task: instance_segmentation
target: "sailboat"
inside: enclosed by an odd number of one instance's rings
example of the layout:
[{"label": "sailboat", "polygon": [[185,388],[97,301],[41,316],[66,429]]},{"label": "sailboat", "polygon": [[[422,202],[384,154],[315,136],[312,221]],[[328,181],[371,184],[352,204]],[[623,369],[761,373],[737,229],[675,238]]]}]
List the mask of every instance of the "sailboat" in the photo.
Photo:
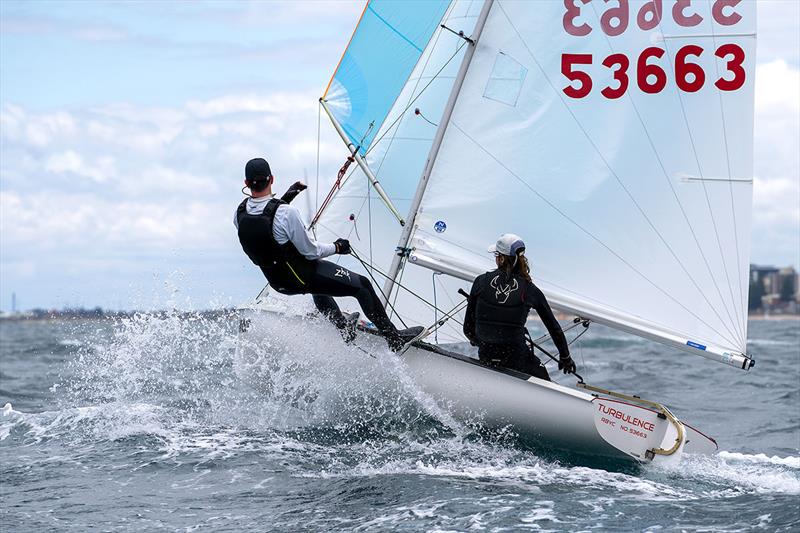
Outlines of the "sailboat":
[{"label": "sailboat", "polygon": [[[717,442],[679,418],[660,402],[578,380],[574,386],[548,382],[514,371],[488,367],[453,347],[464,340],[459,324],[466,303],[461,294],[478,274],[495,268],[485,247],[506,231],[524,236],[534,279],[554,309],[573,317],[577,329],[600,323],[744,371],[755,363],[746,351],[749,245],[753,166],[753,126],[756,2],[731,0],[406,1],[369,0],[319,105],[348,149],[346,160],[327,197],[317,201],[309,224],[319,239],[350,238],[355,254],[341,263],[383,282],[382,295],[393,320],[429,326],[398,355],[416,384],[454,417],[475,420],[488,427],[508,427],[548,448],[579,456],[639,462],[678,460],[683,453],[714,453]],[[290,344],[296,331],[341,343],[334,328],[323,321],[310,322],[271,297],[266,288],[252,304],[240,310],[240,357],[257,357],[265,338]],[[365,352],[393,358],[368,323],[363,323],[354,344]]]}]

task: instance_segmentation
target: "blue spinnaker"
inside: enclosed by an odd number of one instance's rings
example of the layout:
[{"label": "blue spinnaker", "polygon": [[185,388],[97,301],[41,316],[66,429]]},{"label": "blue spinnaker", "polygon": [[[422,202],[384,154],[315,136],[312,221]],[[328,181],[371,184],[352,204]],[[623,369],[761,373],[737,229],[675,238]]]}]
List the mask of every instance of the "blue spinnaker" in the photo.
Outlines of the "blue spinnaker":
[{"label": "blue spinnaker", "polygon": [[366,5],[358,24],[323,97],[335,119],[340,123],[353,145],[358,147],[362,155],[366,154],[376,134],[449,6],[449,0],[371,0]]}]

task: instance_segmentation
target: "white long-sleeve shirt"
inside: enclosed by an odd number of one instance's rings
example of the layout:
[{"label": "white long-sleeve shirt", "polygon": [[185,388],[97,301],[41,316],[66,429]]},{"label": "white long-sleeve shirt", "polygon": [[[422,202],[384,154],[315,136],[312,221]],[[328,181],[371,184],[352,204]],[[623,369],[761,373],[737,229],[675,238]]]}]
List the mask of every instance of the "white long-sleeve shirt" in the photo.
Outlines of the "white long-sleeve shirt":
[{"label": "white long-sleeve shirt", "polygon": [[[305,228],[301,215],[298,209],[288,204],[282,204],[277,208],[273,223],[273,236],[280,245],[290,241],[302,256],[310,260],[321,259],[333,255],[336,250],[334,244],[316,242]],[[246,206],[247,213],[251,215],[261,215],[271,197],[267,195],[259,198],[248,198]],[[238,231],[238,219],[236,211],[234,217],[234,224]]]}]

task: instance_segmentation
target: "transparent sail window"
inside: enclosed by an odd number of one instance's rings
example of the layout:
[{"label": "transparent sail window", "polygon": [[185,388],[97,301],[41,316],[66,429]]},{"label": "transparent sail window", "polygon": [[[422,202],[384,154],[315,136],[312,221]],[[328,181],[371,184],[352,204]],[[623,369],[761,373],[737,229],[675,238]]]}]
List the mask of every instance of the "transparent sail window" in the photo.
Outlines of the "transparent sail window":
[{"label": "transparent sail window", "polygon": [[489,78],[486,85],[483,95],[486,98],[514,107],[516,106],[528,70],[513,58],[500,50],[497,55]]}]

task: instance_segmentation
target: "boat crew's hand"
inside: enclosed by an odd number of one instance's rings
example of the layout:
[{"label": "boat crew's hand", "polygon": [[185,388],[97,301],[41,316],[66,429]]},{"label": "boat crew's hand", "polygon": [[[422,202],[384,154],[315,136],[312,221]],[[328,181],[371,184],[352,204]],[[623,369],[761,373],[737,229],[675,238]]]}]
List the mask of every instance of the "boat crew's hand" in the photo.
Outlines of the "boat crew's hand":
[{"label": "boat crew's hand", "polygon": [[558,369],[563,370],[564,374],[574,373],[576,370],[576,365],[571,357],[568,355],[565,357],[560,357],[558,364]]},{"label": "boat crew's hand", "polygon": [[291,203],[296,196],[303,190],[307,189],[306,185],[300,181],[297,181],[289,187],[281,198],[282,202]]},{"label": "boat crew's hand", "polygon": [[340,238],[335,241],[334,244],[336,248],[336,254],[345,255],[351,253],[351,247],[349,241],[346,239]]},{"label": "boat crew's hand", "polygon": [[307,189],[307,185],[300,181],[298,181],[291,185],[287,191],[287,193],[292,192],[290,193],[295,193],[295,194]]}]

